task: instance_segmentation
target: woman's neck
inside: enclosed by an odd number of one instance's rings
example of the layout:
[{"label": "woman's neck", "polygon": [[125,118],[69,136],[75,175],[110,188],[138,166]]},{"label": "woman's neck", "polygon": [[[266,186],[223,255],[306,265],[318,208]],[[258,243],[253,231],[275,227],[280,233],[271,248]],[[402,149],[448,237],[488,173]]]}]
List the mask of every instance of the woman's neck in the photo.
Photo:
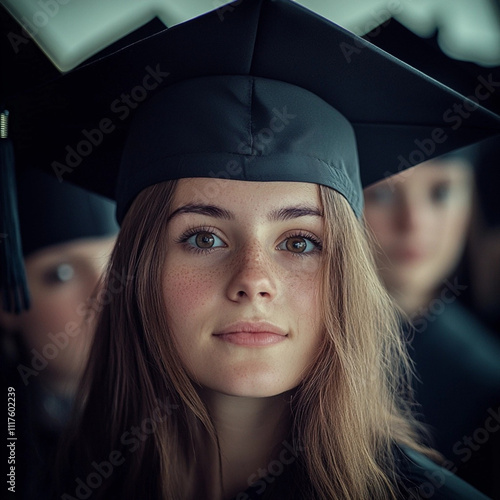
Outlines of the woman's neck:
[{"label": "woman's neck", "polygon": [[221,498],[228,499],[235,498],[239,492],[245,491],[249,485],[267,474],[268,467],[273,458],[273,453],[279,445],[290,433],[290,393],[267,398],[247,398],[230,396],[205,390],[201,395],[208,407],[218,434],[221,453],[223,492],[219,491],[219,481],[218,456],[215,447],[209,452],[206,463],[215,465],[211,468],[212,482],[214,486],[214,498]]}]

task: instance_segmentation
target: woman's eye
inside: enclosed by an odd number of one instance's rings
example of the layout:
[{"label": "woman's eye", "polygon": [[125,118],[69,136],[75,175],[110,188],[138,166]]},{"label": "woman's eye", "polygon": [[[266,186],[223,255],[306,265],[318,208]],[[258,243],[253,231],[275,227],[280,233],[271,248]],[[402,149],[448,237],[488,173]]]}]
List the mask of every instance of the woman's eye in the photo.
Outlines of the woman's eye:
[{"label": "woman's eye", "polygon": [[65,263],[57,266],[53,268],[46,272],[44,278],[47,283],[52,284],[58,284],[65,283],[69,281],[73,278],[75,274],[75,270],[73,266],[69,264]]},{"label": "woman's eye", "polygon": [[192,235],[185,241],[194,247],[201,249],[209,249],[214,248],[221,247],[225,246],[224,242],[218,237],[214,234],[206,231],[202,231]]},{"label": "woman's eye", "polygon": [[434,187],[431,192],[431,200],[436,203],[443,203],[449,198],[451,190],[451,186],[448,184],[441,184]]},{"label": "woman's eye", "polygon": [[317,249],[318,249],[319,245],[308,238],[301,236],[295,236],[285,239],[277,248],[280,250],[285,250],[289,251],[293,253],[309,253]]},{"label": "woman's eye", "polygon": [[394,199],[394,194],[391,189],[385,186],[376,186],[366,191],[367,201],[380,205],[388,205],[392,203]]}]

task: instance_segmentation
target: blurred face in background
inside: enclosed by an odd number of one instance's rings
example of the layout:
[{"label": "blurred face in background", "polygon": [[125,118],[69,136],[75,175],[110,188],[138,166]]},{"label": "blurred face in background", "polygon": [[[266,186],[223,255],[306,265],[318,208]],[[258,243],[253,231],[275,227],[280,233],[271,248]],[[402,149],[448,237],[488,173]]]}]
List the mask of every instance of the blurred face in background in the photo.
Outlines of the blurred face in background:
[{"label": "blurred face in background", "polygon": [[[26,273],[31,299],[31,306],[29,310],[18,315],[3,313],[2,320],[8,330],[12,330],[21,336],[28,353],[28,363],[34,358],[33,349],[49,364],[39,372],[38,377],[48,386],[57,391],[73,391],[85,365],[92,336],[92,325],[84,325],[84,319],[89,298],[96,289],[100,277],[108,261],[115,238],[77,239],[68,243],[46,247],[31,254],[25,258]],[[79,330],[73,329],[74,323],[79,326]],[[55,345],[55,349],[46,346],[50,344]]]},{"label": "blurred face in background", "polygon": [[[382,278],[391,293],[407,312],[412,313],[405,305],[428,300],[439,285],[454,269],[463,251],[471,210],[473,177],[471,168],[465,160],[448,158],[431,160],[400,174],[371,186],[365,190],[365,219],[380,248],[376,253],[377,264]],[[411,296],[414,300],[405,300]]]}]

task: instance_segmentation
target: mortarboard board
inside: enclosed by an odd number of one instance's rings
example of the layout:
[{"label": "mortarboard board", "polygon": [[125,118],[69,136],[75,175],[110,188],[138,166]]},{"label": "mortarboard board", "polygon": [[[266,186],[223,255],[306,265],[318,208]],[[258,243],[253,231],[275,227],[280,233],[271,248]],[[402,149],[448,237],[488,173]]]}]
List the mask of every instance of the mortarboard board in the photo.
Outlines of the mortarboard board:
[{"label": "mortarboard board", "polygon": [[408,29],[396,20],[392,18],[365,34],[363,38],[385,51],[462,94],[478,102],[484,107],[500,114],[500,66],[493,66],[487,67],[471,62],[462,61],[449,57],[440,49],[436,35],[429,38],[422,38]]},{"label": "mortarboard board", "polygon": [[[429,39],[421,38],[393,19],[386,22],[365,35],[367,40],[428,75],[439,80],[462,94],[478,101],[482,106],[500,114],[500,66],[484,67],[474,63],[455,60],[449,57],[440,50],[435,36]],[[479,193],[479,201],[485,221],[491,228],[500,225],[500,207],[497,190],[500,180],[500,137],[495,137],[478,143],[467,151],[459,150],[462,155],[472,151],[472,157],[468,158],[474,167],[477,186]]]},{"label": "mortarboard board", "polygon": [[[171,127],[160,141],[163,157],[176,156],[176,160],[163,165],[163,172],[174,169],[177,159],[183,166],[175,171],[174,177],[210,176],[211,165],[204,174],[191,172],[175,146],[188,136],[186,157],[198,148],[205,148],[204,138],[195,136],[196,126],[206,131],[215,128],[221,131],[211,139],[224,155],[251,156],[252,166],[246,173],[250,178],[259,168],[259,163],[284,152],[271,146],[264,151],[239,152],[241,130],[219,129],[226,124],[220,117],[241,114],[241,123],[253,122],[245,143],[258,142],[260,128],[269,128],[273,115],[272,109],[249,109],[261,99],[284,95],[273,107],[283,115],[284,110],[294,117],[280,136],[275,132],[274,142],[295,142],[289,152],[299,154],[295,132],[316,135],[304,149],[312,152],[316,147],[321,162],[332,171],[346,169],[347,182],[356,197],[357,160],[342,150],[344,165],[334,165],[339,148],[347,150],[334,133],[348,129],[339,124],[343,116],[354,128],[360,160],[363,183],[368,184],[426,159],[500,132],[500,121],[498,117],[332,23],[289,1],[242,0],[222,20],[215,11],[150,37],[73,71],[34,91],[7,102],[11,115],[11,136],[17,141],[16,150],[20,163],[37,163],[61,176],[112,196],[131,115],[138,111],[155,121],[155,130],[145,134],[153,141],[159,138],[163,122]],[[144,102],[165,88],[173,89],[178,115],[151,117]],[[267,177],[293,177],[297,175],[288,159]],[[201,77],[220,77],[212,79],[214,88],[194,105],[198,97],[197,86],[206,87]],[[317,179],[306,165],[299,177],[310,177],[309,181],[323,183],[320,171]],[[140,176],[146,183],[148,158],[141,155]],[[332,108],[337,123],[319,123]],[[238,91],[249,93],[247,102],[236,103]],[[345,49],[347,45],[359,47],[357,52],[347,58]],[[229,136],[236,144],[232,151],[223,151]],[[306,102],[313,109],[292,111]],[[354,199],[349,199],[356,213],[362,212]],[[244,85],[257,82],[262,88],[249,89]],[[186,117],[190,105],[197,117]],[[149,108],[153,113],[159,104],[158,98]],[[457,108],[466,108],[467,118],[458,113]],[[343,191],[333,178],[331,187]],[[224,165],[226,158],[218,157],[218,165]],[[325,146],[321,132],[330,139]],[[125,201],[117,194],[119,206]],[[193,130],[181,128],[189,124]]]},{"label": "mortarboard board", "polygon": [[[68,181],[74,182],[116,199],[120,221],[134,197],[147,186],[165,180],[186,177],[221,177],[239,180],[302,181],[328,185],[344,195],[358,217],[362,210],[362,186],[454,149],[500,132],[500,117],[336,25],[289,0],[240,0],[231,5],[223,19],[214,11],[108,54],[34,89],[6,97],[6,105],[11,114],[11,133],[20,165],[36,165]],[[467,109],[467,119],[457,110]]]}]

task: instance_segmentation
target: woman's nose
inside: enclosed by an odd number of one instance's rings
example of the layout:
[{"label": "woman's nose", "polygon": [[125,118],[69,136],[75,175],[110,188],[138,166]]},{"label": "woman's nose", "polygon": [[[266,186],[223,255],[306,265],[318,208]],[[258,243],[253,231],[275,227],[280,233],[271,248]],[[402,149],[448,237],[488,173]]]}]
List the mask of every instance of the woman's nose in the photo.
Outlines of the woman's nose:
[{"label": "woman's nose", "polygon": [[268,301],[273,300],[276,295],[277,289],[277,281],[278,277],[272,257],[266,250],[256,245],[252,245],[254,246],[243,249],[234,256],[234,268],[227,289],[227,295],[229,299],[236,302],[248,300],[250,301],[261,300]]},{"label": "woman's nose", "polygon": [[400,204],[398,216],[399,227],[406,232],[420,232],[425,229],[425,227],[429,219],[429,208],[425,202],[417,199],[405,198]]}]

